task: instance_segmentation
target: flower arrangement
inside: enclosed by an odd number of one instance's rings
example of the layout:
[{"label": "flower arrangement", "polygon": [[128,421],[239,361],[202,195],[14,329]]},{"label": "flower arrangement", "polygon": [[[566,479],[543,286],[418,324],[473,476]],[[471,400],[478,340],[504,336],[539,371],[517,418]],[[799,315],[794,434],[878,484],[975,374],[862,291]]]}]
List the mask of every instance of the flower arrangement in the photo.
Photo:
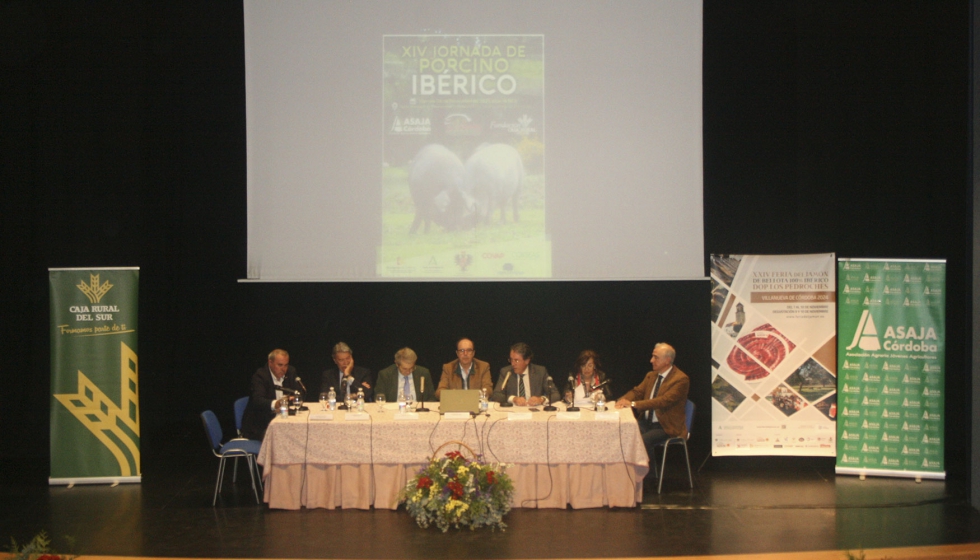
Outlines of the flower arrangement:
[{"label": "flower arrangement", "polygon": [[472,530],[481,527],[504,530],[506,526],[502,518],[510,511],[513,492],[513,485],[502,464],[489,464],[467,460],[459,451],[451,451],[440,459],[433,458],[405,487],[401,493],[400,500],[405,502],[407,511],[415,518],[420,527],[427,528],[433,523],[445,533],[451,527],[458,529],[466,525]]}]

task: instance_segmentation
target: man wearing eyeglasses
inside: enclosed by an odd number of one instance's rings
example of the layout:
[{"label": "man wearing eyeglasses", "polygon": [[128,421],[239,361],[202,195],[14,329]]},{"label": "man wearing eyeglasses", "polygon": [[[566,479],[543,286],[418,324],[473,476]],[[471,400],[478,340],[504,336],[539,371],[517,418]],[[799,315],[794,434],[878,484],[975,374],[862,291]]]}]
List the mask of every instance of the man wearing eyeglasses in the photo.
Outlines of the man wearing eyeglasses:
[{"label": "man wearing eyeglasses", "polygon": [[475,358],[475,351],[473,342],[466,338],[461,338],[457,343],[456,353],[457,359],[443,365],[441,377],[435,395],[439,400],[442,389],[484,389],[489,399],[493,389],[489,363]]}]

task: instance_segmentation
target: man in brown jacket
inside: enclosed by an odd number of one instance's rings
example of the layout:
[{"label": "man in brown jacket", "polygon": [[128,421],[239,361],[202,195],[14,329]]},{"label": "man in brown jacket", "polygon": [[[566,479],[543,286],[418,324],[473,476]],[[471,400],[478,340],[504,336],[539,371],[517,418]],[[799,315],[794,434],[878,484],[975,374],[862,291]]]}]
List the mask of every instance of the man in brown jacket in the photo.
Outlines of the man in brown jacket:
[{"label": "man in brown jacket", "polygon": [[673,347],[665,343],[658,343],[654,348],[650,362],[654,370],[649,372],[641,383],[615,402],[617,408],[631,407],[639,413],[638,421],[643,440],[651,461],[654,460],[653,448],[655,444],[662,442],[671,437],[687,437],[685,408],[688,396],[690,382],[688,376],[673,364],[676,353]]},{"label": "man in brown jacket", "polygon": [[489,364],[484,361],[475,359],[475,351],[473,342],[466,338],[457,341],[457,359],[443,365],[442,372],[436,392],[436,399],[440,398],[442,389],[486,389],[487,399],[491,396],[493,389]]}]

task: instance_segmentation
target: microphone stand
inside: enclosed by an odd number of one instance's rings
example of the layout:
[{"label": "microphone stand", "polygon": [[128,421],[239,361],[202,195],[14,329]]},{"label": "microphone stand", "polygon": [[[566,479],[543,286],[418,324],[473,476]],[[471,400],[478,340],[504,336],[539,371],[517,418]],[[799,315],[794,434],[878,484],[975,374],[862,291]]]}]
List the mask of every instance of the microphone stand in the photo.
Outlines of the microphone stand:
[{"label": "microphone stand", "polygon": [[344,398],[343,402],[338,404],[337,407],[338,410],[348,410],[346,403],[346,396],[351,393],[352,382],[348,382],[346,379],[342,379],[342,382],[345,387],[344,394],[345,398]]},{"label": "microphone stand", "polygon": [[571,399],[569,406],[566,407],[566,411],[571,412],[579,412],[580,408],[575,405],[575,394],[574,377],[571,375],[569,375],[568,382],[571,389],[572,394]]},{"label": "microphone stand", "polygon": [[[300,386],[301,390],[301,394],[298,395],[302,397],[304,404],[308,397],[308,392],[300,377],[298,375],[295,379],[296,383]],[[301,406],[297,407],[297,411],[309,411],[308,407],[305,404]]]},{"label": "microphone stand", "polygon": [[[547,386],[546,388],[550,396],[553,391],[554,388],[554,392],[557,392],[552,379],[549,375],[547,381]],[[543,410],[549,412],[553,411],[557,411],[557,407],[550,403],[549,400],[549,404],[543,407]]]},{"label": "microphone stand", "polygon": [[515,405],[507,399],[506,394],[506,386],[512,372],[508,370],[501,384],[501,391],[504,395],[505,398],[503,403],[500,403],[499,406],[503,408],[509,408]]},{"label": "microphone stand", "polygon": [[424,393],[425,385],[424,387],[425,379],[426,378],[422,377],[420,379],[420,403],[422,406],[416,408],[416,412],[429,412],[430,410],[424,406]]}]

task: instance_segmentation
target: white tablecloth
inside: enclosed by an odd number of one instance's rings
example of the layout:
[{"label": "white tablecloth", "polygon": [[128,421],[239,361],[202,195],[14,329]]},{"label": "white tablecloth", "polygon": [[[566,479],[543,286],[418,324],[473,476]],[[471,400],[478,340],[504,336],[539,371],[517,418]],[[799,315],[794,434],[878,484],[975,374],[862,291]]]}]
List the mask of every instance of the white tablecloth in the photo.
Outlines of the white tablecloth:
[{"label": "white tablecloth", "polygon": [[[392,404],[382,413],[374,403],[367,405],[369,420],[349,421],[344,411],[335,411],[332,421],[310,421],[309,411],[285,419],[277,417],[269,426],[257,461],[264,467],[265,500],[272,508],[295,509],[302,507],[397,508],[399,490],[431,459],[436,450],[446,442],[461,441],[483,457],[483,461],[505,463],[515,486],[514,507],[632,507],[642,499],[642,481],[648,470],[648,460],[637,425],[629,408],[620,410],[615,420],[596,420],[593,411],[583,410],[579,419],[562,419],[554,412],[534,412],[530,420],[509,420],[508,412],[526,412],[526,408],[497,409],[486,415],[468,420],[448,420],[438,414],[438,404],[426,404],[434,411],[420,414],[418,420],[396,420]],[[311,411],[320,412],[320,404],[310,403]],[[440,456],[458,446],[446,447],[438,452]]]}]

